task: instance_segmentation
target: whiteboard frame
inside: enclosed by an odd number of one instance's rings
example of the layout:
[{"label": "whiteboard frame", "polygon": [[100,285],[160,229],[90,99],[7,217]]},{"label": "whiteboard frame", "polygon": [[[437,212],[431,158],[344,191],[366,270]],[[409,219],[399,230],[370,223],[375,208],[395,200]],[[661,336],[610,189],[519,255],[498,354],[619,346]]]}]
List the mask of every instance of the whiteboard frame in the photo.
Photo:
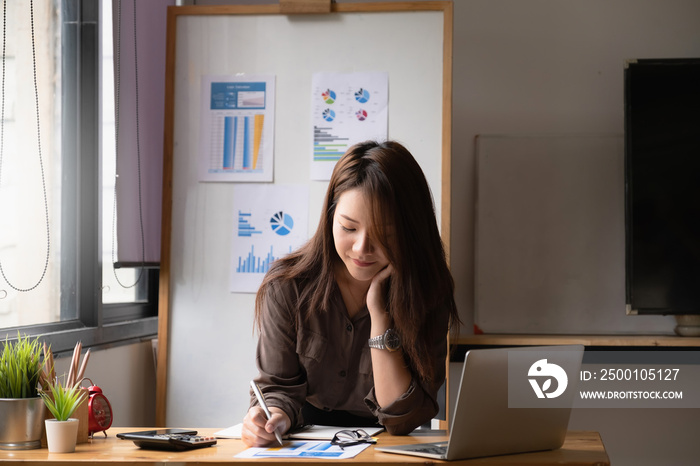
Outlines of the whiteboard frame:
[{"label": "whiteboard frame", "polygon": [[[173,180],[175,124],[177,118],[175,105],[177,24],[179,17],[210,15],[283,15],[280,5],[228,5],[224,6],[185,6],[168,8],[166,57],[163,189],[161,264],[159,286],[159,307],[156,402],[156,426],[166,426],[167,396],[167,385],[170,338],[170,301],[173,284],[171,280],[171,232],[173,217]],[[416,2],[332,4],[332,12],[327,15],[319,15],[318,18],[331,20],[333,16],[348,13],[377,13],[438,11],[443,13],[442,76],[442,112],[441,153],[436,155],[436,163],[440,164],[441,185],[439,210],[441,233],[448,259],[450,249],[451,173],[452,80],[453,5],[451,1],[423,1]],[[410,50],[396,53],[396,59],[411,60]]]}]

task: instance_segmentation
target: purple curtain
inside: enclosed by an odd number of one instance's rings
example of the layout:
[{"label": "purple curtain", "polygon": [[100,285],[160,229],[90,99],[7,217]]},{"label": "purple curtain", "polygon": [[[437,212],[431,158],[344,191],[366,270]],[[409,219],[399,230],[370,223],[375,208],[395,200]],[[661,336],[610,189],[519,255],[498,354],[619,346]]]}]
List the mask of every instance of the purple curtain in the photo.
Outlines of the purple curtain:
[{"label": "purple curtain", "polygon": [[[160,261],[163,146],[164,134],[164,92],[167,6],[175,5],[175,0],[113,0],[113,21],[115,94],[118,98],[117,185],[117,218],[118,262],[123,265],[156,264]],[[143,218],[143,234],[141,225]]]}]

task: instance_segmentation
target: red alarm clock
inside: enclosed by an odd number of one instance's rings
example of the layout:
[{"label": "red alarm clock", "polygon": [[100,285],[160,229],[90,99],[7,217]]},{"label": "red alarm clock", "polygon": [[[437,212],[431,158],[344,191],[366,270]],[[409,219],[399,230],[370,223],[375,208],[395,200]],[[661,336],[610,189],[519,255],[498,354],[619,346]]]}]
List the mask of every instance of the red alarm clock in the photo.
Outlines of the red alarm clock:
[{"label": "red alarm clock", "polygon": [[88,388],[89,392],[88,406],[89,422],[89,433],[91,438],[94,433],[101,431],[107,436],[106,431],[111,425],[113,420],[111,405],[103,393],[101,388],[95,385],[92,385]]}]

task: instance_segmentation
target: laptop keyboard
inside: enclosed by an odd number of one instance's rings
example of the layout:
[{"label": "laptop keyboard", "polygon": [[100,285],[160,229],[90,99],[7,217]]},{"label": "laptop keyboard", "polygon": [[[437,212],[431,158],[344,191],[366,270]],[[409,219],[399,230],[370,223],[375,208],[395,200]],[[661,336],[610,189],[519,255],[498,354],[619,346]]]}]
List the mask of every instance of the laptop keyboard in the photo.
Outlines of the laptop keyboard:
[{"label": "laptop keyboard", "polygon": [[419,447],[413,448],[413,451],[424,453],[439,455],[443,455],[446,454],[447,447],[445,446],[427,446],[423,447]]}]

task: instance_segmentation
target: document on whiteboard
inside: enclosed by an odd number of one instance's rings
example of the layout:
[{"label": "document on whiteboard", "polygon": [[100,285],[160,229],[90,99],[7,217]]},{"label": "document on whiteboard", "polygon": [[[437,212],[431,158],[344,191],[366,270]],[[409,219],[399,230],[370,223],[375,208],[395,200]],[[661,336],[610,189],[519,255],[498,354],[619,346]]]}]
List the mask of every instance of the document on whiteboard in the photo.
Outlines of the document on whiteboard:
[{"label": "document on whiteboard", "polygon": [[286,185],[262,183],[258,184],[238,184],[233,187],[233,216],[234,222],[232,226],[230,291],[238,293],[256,293],[272,263],[296,249],[308,240],[308,213],[309,191],[308,185]]},{"label": "document on whiteboard", "polygon": [[275,103],[275,75],[249,75],[241,74],[233,76],[203,76],[201,87],[199,176],[200,181],[241,182],[268,182],[273,180],[274,113]]},{"label": "document on whiteboard", "polygon": [[371,140],[383,141],[387,139],[388,131],[388,72],[368,72],[366,73],[315,73],[312,78],[311,106],[313,134],[313,149],[311,167],[311,180],[329,180],[336,162],[350,146],[362,141]]}]

